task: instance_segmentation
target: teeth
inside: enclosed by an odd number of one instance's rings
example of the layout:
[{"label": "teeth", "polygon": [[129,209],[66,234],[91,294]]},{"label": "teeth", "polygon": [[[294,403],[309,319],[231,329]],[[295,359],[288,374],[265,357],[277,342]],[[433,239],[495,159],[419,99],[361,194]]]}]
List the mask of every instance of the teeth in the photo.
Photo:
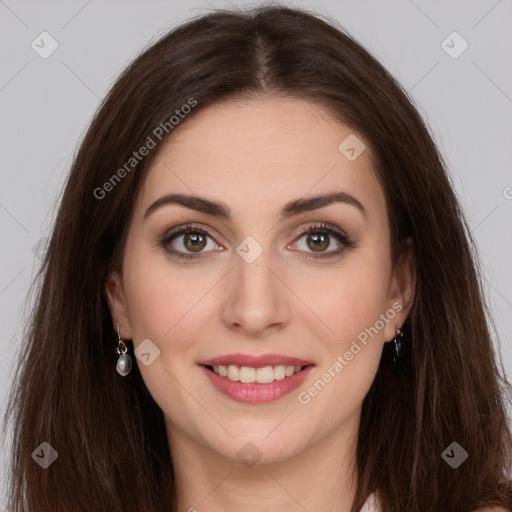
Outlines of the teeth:
[{"label": "teeth", "polygon": [[[238,380],[241,382],[247,383],[251,383],[255,382],[256,378],[256,370],[255,368],[245,367],[241,367],[238,372]],[[228,371],[229,373],[229,369],[228,367]],[[236,379],[231,379],[234,380]]]},{"label": "teeth", "polygon": [[282,365],[272,366],[268,366],[260,368],[246,367],[239,367],[235,365],[226,366],[220,365],[218,366],[213,366],[213,371],[222,377],[226,377],[233,381],[238,381],[244,383],[262,383],[260,384],[270,383],[276,380],[281,380],[287,377],[289,377],[301,370],[301,366],[288,366]]}]

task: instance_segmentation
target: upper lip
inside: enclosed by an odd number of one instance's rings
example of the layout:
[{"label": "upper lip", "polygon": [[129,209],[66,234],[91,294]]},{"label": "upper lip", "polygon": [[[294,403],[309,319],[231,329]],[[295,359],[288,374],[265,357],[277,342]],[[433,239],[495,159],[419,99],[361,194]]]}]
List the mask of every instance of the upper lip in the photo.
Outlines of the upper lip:
[{"label": "upper lip", "polygon": [[251,367],[257,368],[261,367],[282,365],[289,366],[305,366],[313,364],[312,362],[293,357],[277,354],[250,355],[248,354],[231,354],[215,357],[198,363],[199,365],[210,366],[217,366],[221,365],[226,366],[231,365]]}]

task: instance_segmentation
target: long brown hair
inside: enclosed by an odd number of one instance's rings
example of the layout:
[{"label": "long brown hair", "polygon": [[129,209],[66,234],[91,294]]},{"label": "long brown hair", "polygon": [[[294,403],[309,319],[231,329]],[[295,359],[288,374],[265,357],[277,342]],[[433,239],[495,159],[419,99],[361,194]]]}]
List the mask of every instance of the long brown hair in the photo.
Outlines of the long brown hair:
[{"label": "long brown hair", "polygon": [[[172,30],[135,59],[117,80],[97,111],[75,157],[63,195],[49,245],[36,281],[37,295],[13,383],[4,429],[11,418],[13,436],[9,507],[15,512],[113,511],[175,511],[174,475],[162,412],[147,390],[136,365],[125,379],[115,372],[116,335],[103,290],[108,271],[118,267],[135,199],[148,168],[162,143],[200,110],[221,100],[267,96],[296,97],[326,107],[335,118],[360,132],[371,147],[377,173],[387,201],[394,263],[399,258],[401,240],[413,237],[417,283],[414,305],[405,324],[405,358],[403,372],[394,373],[383,355],[377,375],[363,403],[357,451],[358,487],[352,512],[357,512],[370,493],[378,489],[384,512],[470,511],[489,504],[512,508],[512,489],[509,481],[512,440],[505,412],[511,389],[502,368],[498,369],[490,331],[492,320],[484,300],[475,246],[432,135],[401,85],[334,21],[307,11],[275,5],[254,8],[211,11]],[[44,441],[58,451],[58,459],[45,470],[33,461],[32,453]],[[468,453],[468,459],[455,470],[440,455],[454,441]],[[169,123],[170,115],[192,100],[196,103],[175,127]],[[132,153],[146,144],[150,136],[157,146],[135,162]]]}]

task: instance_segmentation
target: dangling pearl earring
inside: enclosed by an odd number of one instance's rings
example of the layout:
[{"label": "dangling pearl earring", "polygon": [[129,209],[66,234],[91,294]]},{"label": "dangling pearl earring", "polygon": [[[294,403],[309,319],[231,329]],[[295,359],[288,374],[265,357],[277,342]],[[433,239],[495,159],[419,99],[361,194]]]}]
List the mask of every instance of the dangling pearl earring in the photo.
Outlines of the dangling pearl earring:
[{"label": "dangling pearl earring", "polygon": [[116,351],[120,356],[117,361],[116,368],[117,372],[122,376],[126,376],[130,371],[132,367],[132,360],[131,356],[127,352],[128,350],[126,345],[120,336],[120,327],[118,322],[117,326],[118,336],[118,343]]}]

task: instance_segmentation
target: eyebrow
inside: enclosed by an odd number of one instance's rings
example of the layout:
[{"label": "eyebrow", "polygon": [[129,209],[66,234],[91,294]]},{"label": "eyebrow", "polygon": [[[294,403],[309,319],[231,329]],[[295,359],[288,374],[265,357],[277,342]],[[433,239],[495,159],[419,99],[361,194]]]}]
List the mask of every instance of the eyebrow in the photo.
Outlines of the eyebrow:
[{"label": "eyebrow", "polygon": [[[159,198],[148,207],[144,214],[143,219],[145,219],[158,209],[164,206],[176,204],[192,209],[205,214],[228,220],[232,220],[230,207],[224,203],[193,195],[173,194],[168,194]],[[315,210],[336,203],[342,203],[354,206],[367,218],[367,212],[359,200],[352,196],[344,192],[335,192],[304,198],[295,199],[285,204],[281,210],[279,216],[279,221],[306,212]]]}]

